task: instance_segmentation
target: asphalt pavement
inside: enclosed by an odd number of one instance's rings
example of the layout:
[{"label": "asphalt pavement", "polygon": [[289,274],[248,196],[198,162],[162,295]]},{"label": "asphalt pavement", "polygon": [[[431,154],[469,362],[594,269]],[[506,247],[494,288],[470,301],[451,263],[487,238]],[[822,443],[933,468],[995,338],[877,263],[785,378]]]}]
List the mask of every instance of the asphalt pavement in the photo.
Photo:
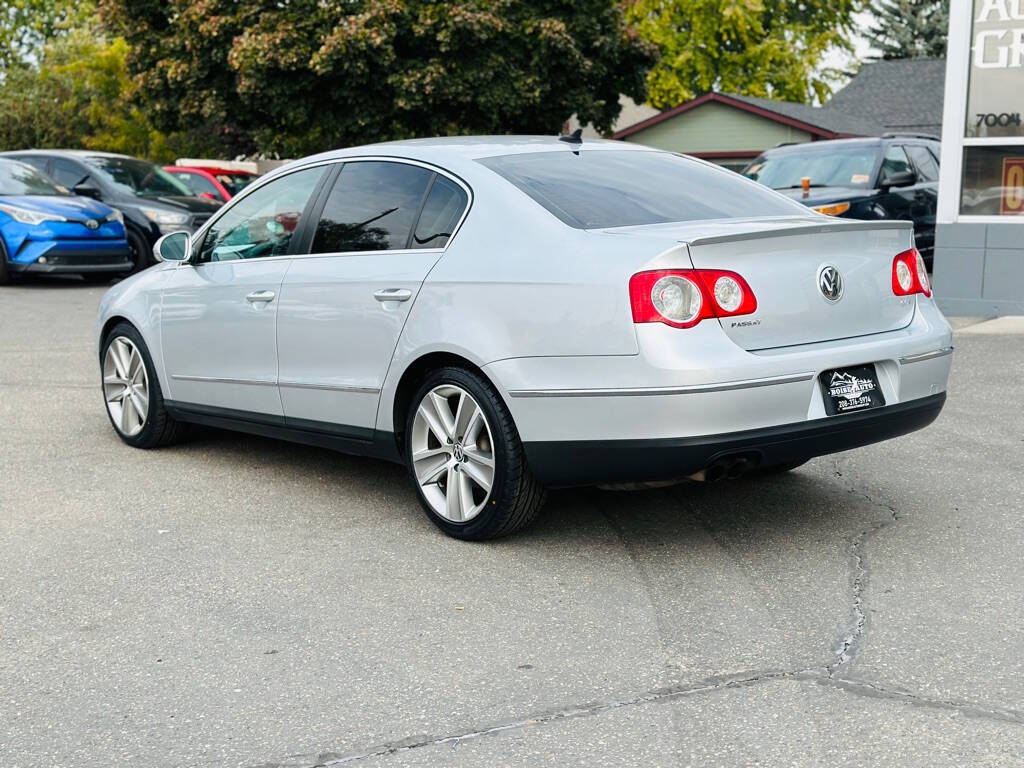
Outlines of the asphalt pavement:
[{"label": "asphalt pavement", "polygon": [[1024,412],[1024,328],[979,333],[977,323],[960,321],[948,405],[931,428],[894,441],[813,461],[787,476],[636,492],[556,491],[535,527],[510,539],[475,545],[445,538],[422,515],[401,467],[212,429],[172,448],[147,452],[123,446],[108,424],[100,395],[92,319],[103,289],[70,280],[37,280],[0,290],[0,763],[4,768],[122,766],[380,766],[1019,766],[1024,764]]}]

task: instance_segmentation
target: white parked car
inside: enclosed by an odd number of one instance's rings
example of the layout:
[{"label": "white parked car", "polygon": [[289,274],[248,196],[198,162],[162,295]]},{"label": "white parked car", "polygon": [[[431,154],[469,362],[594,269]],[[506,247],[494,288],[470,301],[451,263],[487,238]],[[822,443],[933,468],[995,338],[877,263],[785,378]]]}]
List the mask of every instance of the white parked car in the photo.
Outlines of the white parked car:
[{"label": "white parked car", "polygon": [[625,143],[535,137],[484,137],[405,141],[336,151],[294,162],[250,185],[194,235],[169,234],[157,246],[162,263],[111,288],[100,305],[98,331],[105,403],[113,426],[127,444],[148,449],[172,442],[186,423],[208,424],[403,462],[429,518],[449,535],[476,540],[508,534],[534,519],[549,487],[691,478],[713,480],[754,470],[786,470],[814,457],[901,435],[929,424],[942,409],[951,359],[951,330],[934,303],[909,222],[868,222],[830,219],[732,172],[692,159]]}]

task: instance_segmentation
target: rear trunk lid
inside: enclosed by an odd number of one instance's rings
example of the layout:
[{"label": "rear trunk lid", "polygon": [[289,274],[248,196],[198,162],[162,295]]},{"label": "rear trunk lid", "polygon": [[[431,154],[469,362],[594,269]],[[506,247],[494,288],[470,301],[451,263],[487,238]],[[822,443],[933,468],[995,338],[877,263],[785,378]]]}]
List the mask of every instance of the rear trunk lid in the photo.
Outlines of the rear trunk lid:
[{"label": "rear trunk lid", "polygon": [[738,345],[750,351],[861,336],[896,330],[907,326],[913,318],[915,303],[911,297],[895,297],[891,287],[893,257],[912,246],[912,227],[909,222],[815,221],[793,218],[786,223],[765,221],[735,222],[719,231],[706,234],[686,233],[681,239],[687,243],[694,268],[733,270],[745,278],[758,299],[755,313],[719,320],[726,334]]}]

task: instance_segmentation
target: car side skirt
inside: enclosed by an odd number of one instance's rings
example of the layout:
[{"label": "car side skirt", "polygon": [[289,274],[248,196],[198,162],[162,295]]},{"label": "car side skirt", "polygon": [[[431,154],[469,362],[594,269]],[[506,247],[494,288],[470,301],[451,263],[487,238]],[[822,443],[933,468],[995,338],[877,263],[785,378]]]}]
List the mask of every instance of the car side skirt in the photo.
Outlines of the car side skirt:
[{"label": "car side skirt", "polygon": [[777,465],[856,448],[902,435],[923,428],[936,419],[944,404],[946,396],[944,392],[869,411],[753,430],[714,435],[644,440],[537,441],[524,443],[528,463],[535,477],[547,487],[568,487],[598,484],[666,480],[687,477],[726,457],[746,458],[751,467]]},{"label": "car side skirt", "polygon": [[169,415],[179,421],[241,432],[339,451],[345,453],[382,459],[398,463],[404,463],[397,446],[394,433],[373,429],[277,416],[184,402],[165,400],[164,405]]}]

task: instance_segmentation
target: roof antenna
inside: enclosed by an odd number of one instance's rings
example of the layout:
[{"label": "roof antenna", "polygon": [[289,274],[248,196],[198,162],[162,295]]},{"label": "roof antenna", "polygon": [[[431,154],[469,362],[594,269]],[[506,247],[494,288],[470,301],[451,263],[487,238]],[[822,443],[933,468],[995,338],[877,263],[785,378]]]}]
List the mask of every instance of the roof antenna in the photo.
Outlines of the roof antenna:
[{"label": "roof antenna", "polygon": [[560,135],[558,140],[565,142],[582,144],[582,127],[575,129],[572,133],[565,135]]}]

